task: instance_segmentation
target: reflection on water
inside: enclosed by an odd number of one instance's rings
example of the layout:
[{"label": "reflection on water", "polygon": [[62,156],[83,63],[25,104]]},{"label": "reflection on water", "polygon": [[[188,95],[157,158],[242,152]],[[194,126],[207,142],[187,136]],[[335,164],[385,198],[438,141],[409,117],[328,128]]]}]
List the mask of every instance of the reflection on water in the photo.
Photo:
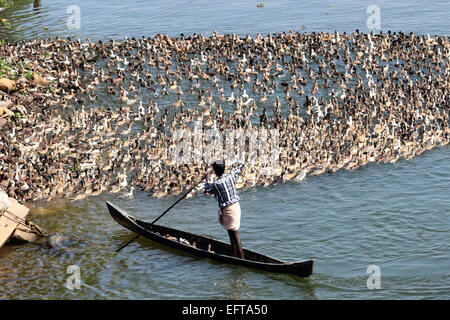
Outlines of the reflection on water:
[{"label": "reflection on water", "polygon": [[[448,146],[426,152],[410,161],[402,160],[392,164],[373,164],[356,171],[345,171],[307,178],[300,183],[289,183],[241,192],[243,213],[241,235],[244,247],[288,261],[317,258],[316,268],[312,277],[306,279],[257,271],[198,258],[169,249],[140,238],[119,253],[114,251],[133,235],[113,221],[107,211],[104,201],[112,201],[139,218],[150,222],[174,202],[175,198],[154,199],[141,192],[136,192],[135,198],[125,202],[110,194],[77,202],[55,201],[47,204],[35,203],[30,216],[51,233],[59,232],[76,240],[66,248],[50,249],[44,244],[29,244],[18,246],[6,246],[0,249],[0,299],[44,298],[57,299],[184,299],[367,299],[386,298],[449,299],[450,231],[450,151]],[[300,7],[297,1],[265,1],[265,8],[256,8],[256,3],[244,1],[209,1],[207,8],[204,1],[137,1],[109,1],[107,6],[94,1],[76,1],[81,8],[82,24],[81,30],[67,30],[67,2],[62,0],[49,2],[16,0],[13,8],[5,10],[0,17],[10,20],[12,29],[0,29],[0,36],[15,40],[26,38],[75,35],[82,38],[100,39],[147,36],[161,32],[173,35],[199,33],[209,34],[215,29],[223,33],[267,33],[299,29],[303,24],[306,32],[339,30],[350,32],[358,28],[366,33],[366,7],[374,1],[335,1],[332,9],[329,1],[302,2]],[[377,1],[382,11],[382,29],[446,35],[450,29],[446,1],[421,2],[417,1]],[[227,241],[228,236],[217,222],[216,204],[211,198],[201,196],[184,200],[160,220],[161,224]],[[380,265],[382,290],[368,290],[366,268],[372,264]],[[81,271],[82,285],[81,290],[69,290],[66,285],[69,265],[78,265]]]}]

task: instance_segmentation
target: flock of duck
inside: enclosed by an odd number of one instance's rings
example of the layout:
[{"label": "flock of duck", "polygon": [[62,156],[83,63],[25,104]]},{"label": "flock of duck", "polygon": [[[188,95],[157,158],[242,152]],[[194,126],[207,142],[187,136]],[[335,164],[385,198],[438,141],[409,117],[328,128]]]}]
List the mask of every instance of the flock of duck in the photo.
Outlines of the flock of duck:
[{"label": "flock of duck", "polygon": [[8,102],[10,112],[0,117],[0,185],[9,195],[23,202],[59,198],[80,199],[109,192],[131,197],[135,188],[139,188],[156,197],[180,193],[200,178],[208,167],[205,161],[188,164],[170,160],[170,151],[178,144],[173,138],[175,130],[181,128],[191,130],[193,121],[202,120],[203,129],[214,128],[224,133],[227,129],[276,129],[279,133],[279,168],[269,175],[263,174],[259,162],[247,163],[237,188],[274,184],[290,180],[299,181],[309,174],[316,175],[345,168],[353,170],[372,162],[394,162],[401,158],[410,158],[434,147],[446,145],[449,140],[450,45],[446,37],[397,33],[364,34],[358,31],[351,33],[284,33],[250,36],[212,34],[208,37],[196,34],[171,38],[165,35],[93,42],[59,38],[34,40],[1,45],[0,56],[15,66],[15,90],[0,91],[0,101]]}]

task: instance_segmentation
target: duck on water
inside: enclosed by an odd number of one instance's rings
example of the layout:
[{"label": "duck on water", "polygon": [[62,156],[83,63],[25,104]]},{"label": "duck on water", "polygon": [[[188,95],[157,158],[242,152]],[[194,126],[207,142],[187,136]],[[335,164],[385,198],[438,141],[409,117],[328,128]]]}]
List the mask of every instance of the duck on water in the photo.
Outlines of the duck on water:
[{"label": "duck on water", "polygon": [[280,168],[271,177],[262,173],[263,166],[258,163],[244,169],[238,188],[269,185],[342,169],[353,170],[372,162],[394,162],[401,158],[410,158],[432,148],[448,144],[449,135],[448,115],[449,45],[446,37],[396,33],[365,34],[358,31],[351,33],[299,33],[289,32],[255,37],[213,33],[210,37],[195,35],[172,38],[164,35],[97,42],[55,38],[1,45],[0,52],[17,72],[13,87],[0,89],[0,101],[7,103],[9,111],[0,120],[0,183],[7,193],[21,202],[62,198],[79,200],[106,192],[130,194],[132,186],[155,196],[178,195],[198,173],[206,170],[207,162],[185,165],[171,161],[169,153],[177,143],[174,133],[179,128],[192,129],[190,124],[198,120],[203,124],[202,131],[215,126],[218,130],[259,128],[276,129],[280,134]]}]

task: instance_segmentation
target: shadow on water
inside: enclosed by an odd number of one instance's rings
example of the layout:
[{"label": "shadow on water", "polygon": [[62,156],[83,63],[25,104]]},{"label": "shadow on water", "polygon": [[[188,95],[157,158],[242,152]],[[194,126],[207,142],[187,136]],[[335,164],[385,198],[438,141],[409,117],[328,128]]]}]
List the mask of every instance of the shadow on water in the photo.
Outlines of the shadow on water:
[{"label": "shadow on water", "polygon": [[41,6],[41,0],[34,0],[33,3],[33,7],[35,10],[39,10],[39,9]]}]

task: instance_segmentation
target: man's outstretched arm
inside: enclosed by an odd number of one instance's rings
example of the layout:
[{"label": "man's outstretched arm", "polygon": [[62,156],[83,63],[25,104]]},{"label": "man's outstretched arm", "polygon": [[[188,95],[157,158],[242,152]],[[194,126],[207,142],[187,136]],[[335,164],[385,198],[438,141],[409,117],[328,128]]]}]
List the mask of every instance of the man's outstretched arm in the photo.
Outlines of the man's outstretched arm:
[{"label": "man's outstretched arm", "polygon": [[215,189],[214,186],[214,182],[210,183],[210,172],[208,172],[207,174],[206,172],[206,177],[205,188],[204,192],[214,194]]},{"label": "man's outstretched arm", "polygon": [[236,178],[241,174],[242,170],[245,165],[245,162],[239,162],[236,168],[231,171],[230,173]]}]

